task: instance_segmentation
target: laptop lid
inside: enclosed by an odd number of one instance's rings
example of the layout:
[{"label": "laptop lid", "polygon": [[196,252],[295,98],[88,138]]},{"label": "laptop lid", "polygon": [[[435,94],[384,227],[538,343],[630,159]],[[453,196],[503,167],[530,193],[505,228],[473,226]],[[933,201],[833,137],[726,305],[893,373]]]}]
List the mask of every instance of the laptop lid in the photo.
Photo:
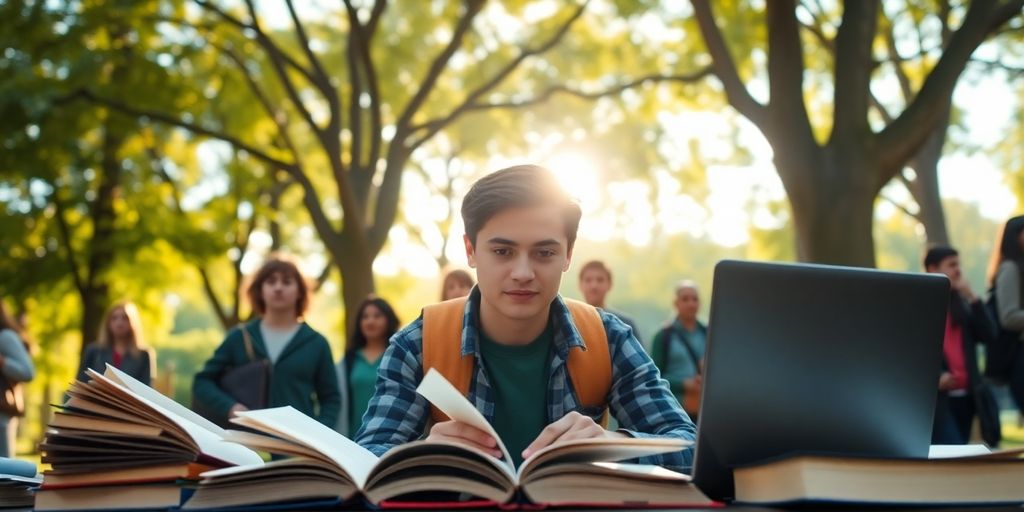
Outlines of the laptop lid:
[{"label": "laptop lid", "polygon": [[895,457],[925,457],[928,453],[941,359],[950,284],[944,275],[895,273],[875,270],[815,265],[722,261],[715,268],[693,481],[712,499],[727,500],[734,497],[731,467],[796,452],[817,452]]}]

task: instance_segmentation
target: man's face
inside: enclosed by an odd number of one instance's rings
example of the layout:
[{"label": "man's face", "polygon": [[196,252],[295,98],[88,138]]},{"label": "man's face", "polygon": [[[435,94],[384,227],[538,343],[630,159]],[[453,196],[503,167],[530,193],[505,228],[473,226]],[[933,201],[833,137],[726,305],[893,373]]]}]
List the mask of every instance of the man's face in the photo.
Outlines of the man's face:
[{"label": "man's face", "polygon": [[960,279],[962,275],[960,266],[959,255],[953,255],[943,259],[937,264],[926,269],[928,272],[945,274],[949,278],[952,283],[957,283]]},{"label": "man's face", "polygon": [[591,305],[596,306],[604,306],[606,297],[611,288],[611,282],[608,275],[600,269],[596,268],[591,268],[583,272],[580,277],[579,286],[586,302]]},{"label": "man's face", "polygon": [[685,320],[690,320],[695,319],[700,305],[698,293],[696,289],[692,288],[682,288],[676,295],[674,302],[678,317]]},{"label": "man's face", "polygon": [[464,239],[469,265],[476,269],[483,312],[502,323],[513,321],[530,321],[546,316],[551,303],[558,292],[562,275],[569,267],[571,256],[561,210],[553,205],[507,209],[492,217],[478,233],[474,249],[467,234]]},{"label": "man's face", "polygon": [[275,272],[268,277],[262,284],[261,291],[265,306],[267,311],[279,311],[296,310],[299,296],[299,290],[297,281],[291,276],[280,272]]}]

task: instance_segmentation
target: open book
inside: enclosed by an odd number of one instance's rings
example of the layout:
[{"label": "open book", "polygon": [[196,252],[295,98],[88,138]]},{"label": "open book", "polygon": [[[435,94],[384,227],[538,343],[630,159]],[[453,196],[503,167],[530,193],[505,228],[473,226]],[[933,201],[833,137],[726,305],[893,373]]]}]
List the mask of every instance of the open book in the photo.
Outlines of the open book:
[{"label": "open book", "polygon": [[990,452],[983,446],[932,448],[929,458],[915,459],[849,457],[813,455],[797,455],[734,469],[736,501],[761,504],[830,502],[851,504],[934,505],[1023,504],[1024,498],[1024,449]]},{"label": "open book", "polygon": [[[104,374],[88,369],[89,382],[73,382],[68,392],[69,401],[59,406],[39,447],[43,461],[52,467],[44,472],[41,489],[37,495],[36,508],[40,510],[75,508],[119,508],[154,500],[174,506],[180,504],[180,479],[197,479],[200,472],[219,467],[262,464],[262,458],[249,448],[223,439],[226,431],[108,364]],[[131,496],[138,496],[140,501],[132,502]]]},{"label": "open book", "polygon": [[615,461],[683,450],[689,442],[671,439],[586,439],[554,444],[535,453],[517,468],[512,465],[506,448],[482,415],[455,388],[436,372],[429,372],[417,390],[450,417],[490,432],[506,456],[501,460],[474,448],[460,444],[420,440],[394,447],[380,458],[343,436],[289,407],[243,412],[233,421],[259,433],[229,431],[227,438],[255,449],[294,456],[260,466],[225,468],[204,473],[198,490],[183,508],[192,509],[250,506],[263,503],[325,499],[334,497],[345,502],[360,494],[370,503],[421,501],[424,492],[460,493],[499,504],[530,502],[538,504],[640,505],[649,504],[708,504],[712,502],[691,484],[688,476],[659,467],[619,463]]}]

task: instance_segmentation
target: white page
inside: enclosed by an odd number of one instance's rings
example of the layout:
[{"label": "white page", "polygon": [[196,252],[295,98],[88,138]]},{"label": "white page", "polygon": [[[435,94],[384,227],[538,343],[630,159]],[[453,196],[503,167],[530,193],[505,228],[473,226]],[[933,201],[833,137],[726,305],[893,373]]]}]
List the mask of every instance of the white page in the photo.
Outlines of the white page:
[{"label": "white page", "polygon": [[[263,464],[262,458],[255,452],[243,446],[223,440],[220,436],[165,408],[129,388],[127,384],[122,384],[89,368],[87,372],[92,379],[105,381],[122,390],[139,403],[166,418],[184,431],[196,444],[202,453],[232,465]],[[108,364],[107,371],[112,373],[117,379],[127,382],[140,389],[148,389],[147,394],[155,394],[162,397],[159,393],[117,369]]]},{"label": "white page", "polygon": [[362,490],[370,473],[378,461],[378,457],[368,450],[330,428],[289,406],[241,412],[237,414],[243,420],[235,422],[246,426],[261,425],[275,431],[324,455],[347,472],[357,486]]},{"label": "white page", "polygon": [[486,419],[447,379],[434,369],[432,367],[424,377],[416,391],[450,418],[454,420],[466,423],[487,433],[495,439],[504,457],[503,461],[509,470],[509,474],[515,481],[516,470],[509,452],[496,432]]},{"label": "white page", "polygon": [[983,455],[991,453],[988,447],[982,444],[970,444],[966,445],[930,445],[929,450],[928,459],[934,459],[964,457]]},{"label": "white page", "polygon": [[221,437],[225,434],[225,430],[214,423],[168,397],[160,393],[113,366],[108,364],[107,369],[104,373],[105,376],[140,396],[164,408]]}]

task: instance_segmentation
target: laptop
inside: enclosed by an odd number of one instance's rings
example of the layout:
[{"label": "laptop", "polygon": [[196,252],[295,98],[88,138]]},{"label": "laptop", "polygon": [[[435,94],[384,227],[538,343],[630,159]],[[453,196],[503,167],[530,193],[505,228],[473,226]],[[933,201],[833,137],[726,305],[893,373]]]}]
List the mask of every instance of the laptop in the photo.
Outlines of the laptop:
[{"label": "laptop", "polygon": [[712,499],[727,501],[734,497],[731,467],[796,453],[818,453],[894,457],[927,457],[929,448],[950,290],[949,280],[942,274],[913,274],[820,265],[722,261],[715,268],[694,470],[694,483]]}]

